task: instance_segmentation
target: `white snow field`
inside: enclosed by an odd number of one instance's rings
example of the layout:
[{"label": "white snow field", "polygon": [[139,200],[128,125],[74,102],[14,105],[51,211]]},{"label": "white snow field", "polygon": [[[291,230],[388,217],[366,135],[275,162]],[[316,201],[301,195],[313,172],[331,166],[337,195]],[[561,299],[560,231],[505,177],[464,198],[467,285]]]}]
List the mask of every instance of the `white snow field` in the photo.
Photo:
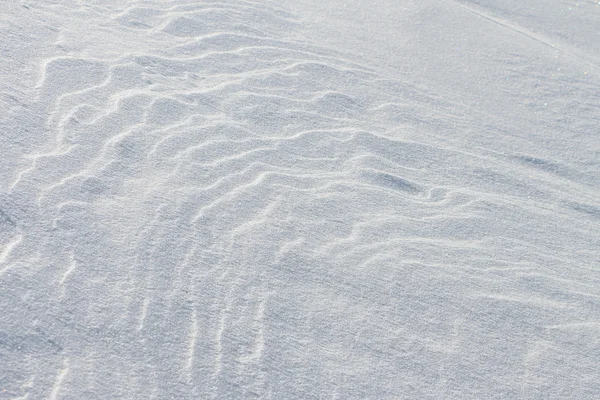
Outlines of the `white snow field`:
[{"label": "white snow field", "polygon": [[600,2],[585,0],[1,0],[0,5],[0,399],[57,400],[136,399],[475,399],[600,399]]}]

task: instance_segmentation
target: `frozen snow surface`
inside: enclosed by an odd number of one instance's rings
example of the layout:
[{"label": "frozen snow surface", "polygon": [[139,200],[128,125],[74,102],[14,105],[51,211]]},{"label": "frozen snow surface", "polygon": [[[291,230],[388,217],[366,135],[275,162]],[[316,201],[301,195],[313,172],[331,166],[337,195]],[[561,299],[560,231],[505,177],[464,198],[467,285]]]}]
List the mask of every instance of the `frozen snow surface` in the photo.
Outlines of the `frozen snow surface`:
[{"label": "frozen snow surface", "polygon": [[0,2],[0,399],[579,399],[600,399],[600,4],[594,0],[164,0],[4,0]]}]

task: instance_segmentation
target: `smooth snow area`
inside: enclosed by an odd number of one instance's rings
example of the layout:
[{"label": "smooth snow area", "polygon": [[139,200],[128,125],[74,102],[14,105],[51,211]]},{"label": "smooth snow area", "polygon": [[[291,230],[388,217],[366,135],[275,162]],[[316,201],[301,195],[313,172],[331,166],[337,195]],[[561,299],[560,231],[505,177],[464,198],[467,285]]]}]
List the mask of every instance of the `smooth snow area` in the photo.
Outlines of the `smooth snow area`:
[{"label": "smooth snow area", "polygon": [[578,399],[600,399],[600,3],[595,0],[29,0],[0,0],[0,399],[56,400],[137,399]]}]

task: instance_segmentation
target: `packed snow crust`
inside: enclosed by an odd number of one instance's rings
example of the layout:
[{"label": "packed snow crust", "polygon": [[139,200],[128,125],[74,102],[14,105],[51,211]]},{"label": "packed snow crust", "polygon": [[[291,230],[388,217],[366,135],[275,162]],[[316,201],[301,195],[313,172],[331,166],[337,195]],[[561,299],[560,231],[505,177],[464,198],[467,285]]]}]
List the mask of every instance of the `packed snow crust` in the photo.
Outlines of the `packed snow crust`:
[{"label": "packed snow crust", "polygon": [[217,1],[179,0],[14,0],[0,2],[0,399],[486,399],[599,399],[600,393],[600,4],[590,0],[228,0]]}]

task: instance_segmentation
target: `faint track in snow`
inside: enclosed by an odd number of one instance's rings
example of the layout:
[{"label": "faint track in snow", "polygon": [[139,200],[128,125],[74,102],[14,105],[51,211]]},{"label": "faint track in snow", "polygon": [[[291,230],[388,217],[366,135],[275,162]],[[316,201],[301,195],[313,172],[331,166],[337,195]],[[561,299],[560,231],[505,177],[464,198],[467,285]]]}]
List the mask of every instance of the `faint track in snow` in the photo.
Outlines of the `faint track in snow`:
[{"label": "faint track in snow", "polygon": [[456,0],[444,0],[446,2],[457,6],[482,18],[537,42],[545,46],[549,47],[566,56],[583,64],[587,65],[595,70],[600,71],[600,66],[579,56],[572,52],[563,49],[553,44],[550,39],[545,38],[541,35],[530,31],[522,27],[505,20],[495,17],[464,4]]}]

